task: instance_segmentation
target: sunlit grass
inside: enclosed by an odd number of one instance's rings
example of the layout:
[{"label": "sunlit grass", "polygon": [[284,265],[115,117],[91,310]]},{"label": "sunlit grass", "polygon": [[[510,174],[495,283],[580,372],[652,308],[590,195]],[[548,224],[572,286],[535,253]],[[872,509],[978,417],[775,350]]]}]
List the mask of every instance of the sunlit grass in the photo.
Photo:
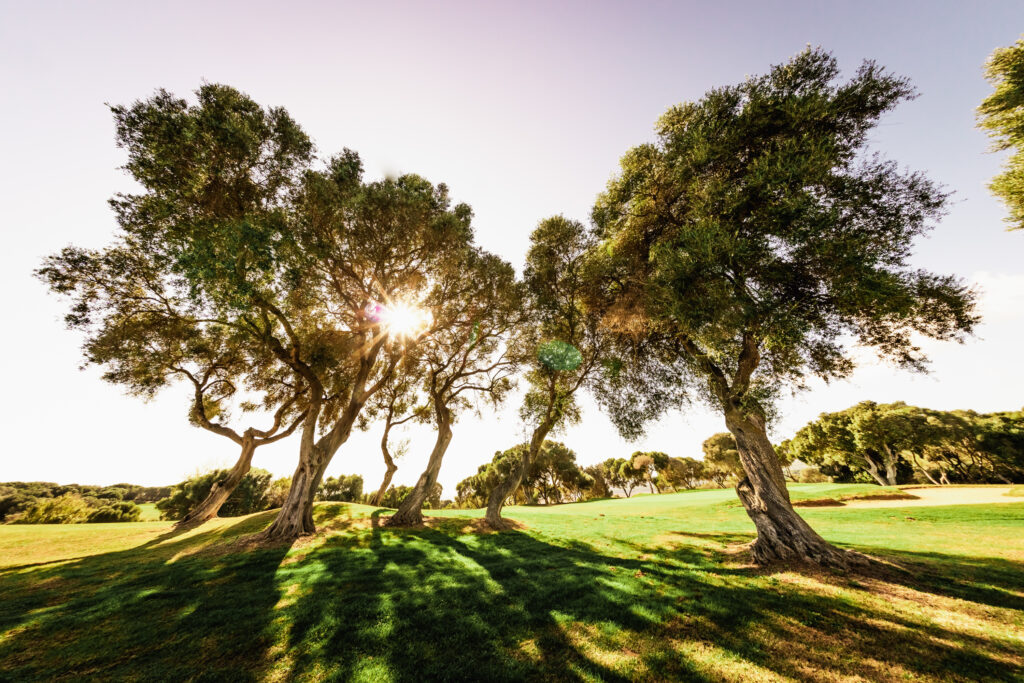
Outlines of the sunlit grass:
[{"label": "sunlit grass", "polygon": [[[479,534],[471,512],[449,510],[421,529],[391,530],[379,525],[384,511],[361,505],[323,504],[316,508],[321,533],[290,546],[251,549],[245,537],[268,523],[274,513],[214,521],[188,533],[173,533],[169,522],[34,527],[0,526],[0,594],[0,672],[17,680],[68,678],[208,679],[467,680],[1017,680],[1024,670],[1024,504],[868,509],[812,508],[800,511],[828,540],[871,553],[892,566],[858,577],[786,567],[763,571],[750,565],[742,549],[753,529],[731,491],[692,492],[549,507],[509,508],[524,530]],[[822,496],[832,484],[794,487],[794,496]]]}]

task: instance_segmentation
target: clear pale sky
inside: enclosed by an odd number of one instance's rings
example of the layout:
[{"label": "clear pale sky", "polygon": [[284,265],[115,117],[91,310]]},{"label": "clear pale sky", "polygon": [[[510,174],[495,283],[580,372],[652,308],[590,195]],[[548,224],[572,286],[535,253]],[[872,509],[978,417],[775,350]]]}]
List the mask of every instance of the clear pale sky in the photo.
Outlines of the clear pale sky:
[{"label": "clear pale sky", "polygon": [[[128,187],[106,103],[127,103],[163,87],[185,96],[204,81],[230,83],[266,105],[284,105],[315,140],[323,156],[349,146],[361,153],[370,177],[411,171],[450,185],[455,197],[473,205],[478,242],[519,266],[536,221],[558,212],[582,220],[628,147],[651,139],[653,122],[667,107],[767,69],[811,43],[832,50],[847,73],[868,57],[913,80],[922,95],[887,117],[872,138],[874,148],[911,169],[921,169],[956,192],[953,210],[916,250],[915,265],[961,275],[981,288],[984,323],[968,344],[928,344],[934,362],[930,376],[911,376],[868,360],[851,380],[813,389],[784,402],[774,436],[783,439],[820,412],[841,409],[861,400],[903,400],[936,409],[1017,410],[1024,402],[1024,365],[1019,361],[1024,329],[1024,232],[1005,232],[1002,207],[985,188],[1002,161],[975,126],[974,109],[989,90],[981,68],[992,48],[1013,43],[1024,29],[1023,2],[865,2],[472,2],[219,2],[0,2],[0,202],[3,309],[0,480],[169,484],[200,468],[228,464],[237,456],[233,443],[188,425],[186,388],[173,388],[146,404],[101,381],[97,369],[80,370],[79,338],[62,327],[63,306],[30,276],[42,257],[70,243],[96,248],[110,241],[115,224],[105,200]],[[605,416],[588,402],[583,423],[560,436],[585,464],[652,448],[678,456],[699,456],[701,440],[725,425],[700,405],[665,417],[637,444],[620,440]],[[440,479],[449,498],[456,482],[524,435],[512,401],[499,415],[465,416],[458,424]],[[337,454],[327,474],[360,472],[372,489],[383,473],[376,427],[351,439]],[[424,465],[433,440],[427,428],[409,430],[410,454],[400,461],[395,483],[413,483]],[[297,444],[293,439],[257,451],[255,465],[285,476],[293,471]]]}]

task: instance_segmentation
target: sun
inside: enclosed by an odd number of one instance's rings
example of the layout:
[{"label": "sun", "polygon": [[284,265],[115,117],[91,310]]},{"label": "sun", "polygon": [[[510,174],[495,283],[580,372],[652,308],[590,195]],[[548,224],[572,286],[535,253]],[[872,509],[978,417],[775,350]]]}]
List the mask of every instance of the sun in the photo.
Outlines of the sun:
[{"label": "sun", "polygon": [[432,317],[429,311],[407,302],[396,301],[381,308],[379,315],[379,320],[391,335],[403,337],[413,337],[419,334],[432,323]]}]

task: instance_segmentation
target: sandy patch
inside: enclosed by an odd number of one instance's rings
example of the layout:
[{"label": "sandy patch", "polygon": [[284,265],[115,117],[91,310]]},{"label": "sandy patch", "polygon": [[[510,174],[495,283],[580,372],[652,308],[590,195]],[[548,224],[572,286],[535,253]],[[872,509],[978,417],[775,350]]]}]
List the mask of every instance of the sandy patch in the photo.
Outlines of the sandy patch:
[{"label": "sandy patch", "polygon": [[876,508],[934,506],[1024,502],[1022,498],[1005,496],[1011,486],[949,486],[951,487],[933,487],[904,489],[918,498],[909,500],[846,500],[844,508]]}]

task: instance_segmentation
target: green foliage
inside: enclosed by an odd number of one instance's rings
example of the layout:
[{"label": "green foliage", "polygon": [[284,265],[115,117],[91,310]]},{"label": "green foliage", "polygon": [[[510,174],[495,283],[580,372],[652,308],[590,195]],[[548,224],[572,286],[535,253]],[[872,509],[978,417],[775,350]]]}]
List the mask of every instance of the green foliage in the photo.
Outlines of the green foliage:
[{"label": "green foliage", "polygon": [[392,485],[386,491],[381,502],[381,507],[394,509],[398,508],[405,499],[412,491],[413,487],[405,485],[396,486]]},{"label": "green foliage", "polygon": [[[214,483],[226,479],[229,470],[217,470],[194,475],[175,486],[168,497],[157,502],[157,507],[160,511],[163,519],[177,520],[183,518],[208,496]],[[241,480],[238,485],[219,510],[218,515],[225,517],[242,516],[267,509],[269,503],[267,494],[273,474],[265,470],[253,468]]]},{"label": "green foliage", "polygon": [[94,509],[82,497],[74,493],[67,493],[53,498],[39,499],[13,522],[19,524],[74,524],[87,522]]},{"label": "green foliage", "polygon": [[1024,38],[1020,38],[1014,45],[995,49],[985,65],[985,75],[995,90],[978,107],[979,125],[993,137],[995,150],[1013,150],[1002,173],[994,178],[990,185],[991,190],[1004,201],[1009,210],[1008,221],[1013,229],[1024,229]]},{"label": "green foliage", "polygon": [[[576,453],[558,441],[545,440],[536,457],[532,460],[517,489],[508,495],[513,501],[535,503],[539,497],[546,504],[583,500],[592,494],[593,479],[576,462]],[[456,501],[460,507],[482,507],[486,504],[492,490],[507,478],[521,463],[523,452],[530,448],[527,442],[503,451],[496,452],[490,463],[479,466],[477,474],[460,481],[456,487]]]},{"label": "green foliage", "polygon": [[853,481],[863,477],[884,485],[910,482],[915,476],[920,480],[933,483],[992,483],[1024,480],[1024,413],[1014,412],[979,414],[972,411],[938,411],[920,408],[903,403],[881,404],[865,401],[843,411],[823,414],[800,430],[786,445],[785,449],[791,456],[819,467],[824,475],[830,475],[838,481]]},{"label": "green foliage", "polygon": [[670,486],[675,490],[680,488],[691,489],[697,488],[701,483],[710,477],[704,462],[688,457],[670,458],[659,474],[659,480]]},{"label": "green foliage", "polygon": [[852,340],[903,366],[922,370],[926,359],[914,342],[915,333],[938,339],[960,339],[976,325],[975,296],[960,280],[912,268],[909,259],[914,240],[926,233],[947,205],[947,194],[921,174],[905,172],[867,150],[870,133],[882,116],[915,94],[909,82],[868,61],[847,82],[840,82],[837,61],[825,51],[808,49],[763,75],[710,91],[702,99],[670,108],[656,124],[657,141],[631,149],[622,159],[620,171],[597,201],[592,214],[601,242],[594,254],[592,306],[600,308],[607,328],[616,333],[622,365],[615,369],[600,396],[622,432],[635,435],[649,419],[684,399],[687,389],[720,408],[757,421],[771,416],[773,400],[785,387],[801,388],[809,376],[831,379],[847,376],[855,366],[846,346]]},{"label": "green foliage", "polygon": [[134,522],[139,521],[142,512],[139,506],[133,502],[127,501],[120,501],[108,504],[91,511],[85,522],[92,523],[127,522]]},{"label": "green foliage", "polygon": [[361,502],[363,497],[363,479],[361,475],[340,475],[336,477],[329,477],[322,482],[318,490],[316,499],[326,501],[355,502]]},{"label": "green foliage", "polygon": [[[53,520],[39,523],[78,523],[84,521],[138,521],[140,512],[134,501],[143,502],[170,492],[170,487],[145,487],[124,483],[106,487],[73,484],[61,485],[50,482],[0,482],[0,521],[31,523],[26,519],[42,519]],[[31,510],[31,516],[24,516]]]},{"label": "green foliage", "polygon": [[743,477],[743,471],[735,439],[729,432],[715,433],[703,442],[702,447],[706,475],[720,487],[725,486],[729,478]]}]

